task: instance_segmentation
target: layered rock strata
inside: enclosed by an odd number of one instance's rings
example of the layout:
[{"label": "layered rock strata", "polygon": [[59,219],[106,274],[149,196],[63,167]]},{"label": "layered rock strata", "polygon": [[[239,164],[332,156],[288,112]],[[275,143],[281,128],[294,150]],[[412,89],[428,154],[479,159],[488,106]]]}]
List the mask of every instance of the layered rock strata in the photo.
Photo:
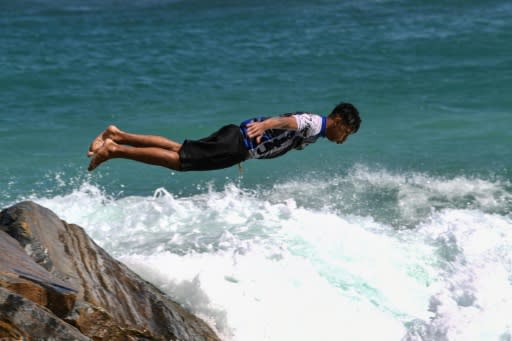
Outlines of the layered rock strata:
[{"label": "layered rock strata", "polygon": [[184,309],[151,284],[141,278],[121,263],[112,258],[87,235],[83,228],[63,221],[48,209],[31,202],[22,202],[0,212],[0,339],[29,340],[174,340],[212,341],[219,339],[207,324]]}]

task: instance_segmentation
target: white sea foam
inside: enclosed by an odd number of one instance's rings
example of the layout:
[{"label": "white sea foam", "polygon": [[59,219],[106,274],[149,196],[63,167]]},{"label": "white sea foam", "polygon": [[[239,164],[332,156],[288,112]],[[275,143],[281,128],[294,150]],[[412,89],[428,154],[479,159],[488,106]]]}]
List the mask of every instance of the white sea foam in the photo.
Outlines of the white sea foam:
[{"label": "white sea foam", "polygon": [[[161,187],[150,197],[111,198],[96,187],[87,183],[68,195],[34,199],[69,221],[83,226],[96,241],[119,259],[210,323],[225,340],[400,340],[487,340],[510,339],[512,326],[508,318],[512,313],[512,220],[509,209],[511,195],[506,183],[470,178],[439,179],[420,174],[400,174],[356,168],[348,176],[314,181],[311,187],[293,181],[278,185],[263,194],[231,185],[194,196],[176,197]],[[408,229],[398,229],[380,215],[347,213],[338,206],[318,205],[321,193],[340,200],[342,206],[351,205],[349,194],[343,191],[350,183],[357,193],[373,193],[389,188],[397,200],[391,203],[415,225]],[[380,199],[354,211],[376,213],[367,207],[381,204]],[[471,205],[460,204],[465,199],[473,201]]]},{"label": "white sea foam", "polygon": [[412,340],[420,339],[475,340],[509,340],[512,335],[512,324],[509,318],[512,314],[512,218],[504,216],[485,214],[479,211],[455,210],[445,210],[432,216],[430,221],[419,227],[418,233],[424,237],[427,242],[437,246],[439,256],[439,267],[438,271],[440,279],[436,284],[437,289],[431,299],[429,310],[435,314],[429,321],[415,321],[415,328],[411,329],[408,336]]}]

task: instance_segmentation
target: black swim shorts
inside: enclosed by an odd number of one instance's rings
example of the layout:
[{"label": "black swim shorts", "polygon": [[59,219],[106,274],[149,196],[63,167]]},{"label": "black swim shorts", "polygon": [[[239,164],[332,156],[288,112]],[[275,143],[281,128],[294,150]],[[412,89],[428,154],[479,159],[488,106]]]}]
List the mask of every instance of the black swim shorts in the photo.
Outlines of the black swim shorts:
[{"label": "black swim shorts", "polygon": [[205,138],[198,140],[185,140],[179,152],[181,167],[180,171],[196,171],[211,170],[225,168],[232,166],[241,162],[248,158],[248,152],[244,144],[239,125],[227,125],[211,135]]}]

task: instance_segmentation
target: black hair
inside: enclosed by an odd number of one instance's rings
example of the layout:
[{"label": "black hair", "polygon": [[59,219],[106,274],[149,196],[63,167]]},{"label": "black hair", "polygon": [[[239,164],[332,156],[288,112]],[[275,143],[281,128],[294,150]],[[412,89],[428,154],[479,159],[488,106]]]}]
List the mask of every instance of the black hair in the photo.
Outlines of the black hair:
[{"label": "black hair", "polygon": [[337,116],[341,118],[345,124],[352,128],[352,133],[356,133],[360,127],[361,121],[358,110],[353,105],[349,103],[342,102],[337,105],[329,115],[331,117]]}]

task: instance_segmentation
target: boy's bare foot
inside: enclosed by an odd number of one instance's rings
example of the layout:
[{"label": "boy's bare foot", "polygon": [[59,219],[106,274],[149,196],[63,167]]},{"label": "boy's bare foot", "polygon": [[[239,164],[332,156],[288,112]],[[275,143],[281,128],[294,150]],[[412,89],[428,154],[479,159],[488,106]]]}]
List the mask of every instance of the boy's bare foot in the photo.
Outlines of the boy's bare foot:
[{"label": "boy's bare foot", "polygon": [[96,152],[98,150],[102,147],[106,139],[111,139],[115,142],[115,135],[121,131],[114,125],[109,125],[104,132],[103,132],[94,139],[91,144],[87,153],[88,158],[89,157],[93,156]]},{"label": "boy's bare foot", "polygon": [[108,160],[112,157],[112,153],[117,145],[116,144],[112,139],[108,138],[107,138],[103,141],[103,145],[93,153],[93,156],[90,162],[88,167],[88,171],[91,171],[98,167],[100,164]]}]

